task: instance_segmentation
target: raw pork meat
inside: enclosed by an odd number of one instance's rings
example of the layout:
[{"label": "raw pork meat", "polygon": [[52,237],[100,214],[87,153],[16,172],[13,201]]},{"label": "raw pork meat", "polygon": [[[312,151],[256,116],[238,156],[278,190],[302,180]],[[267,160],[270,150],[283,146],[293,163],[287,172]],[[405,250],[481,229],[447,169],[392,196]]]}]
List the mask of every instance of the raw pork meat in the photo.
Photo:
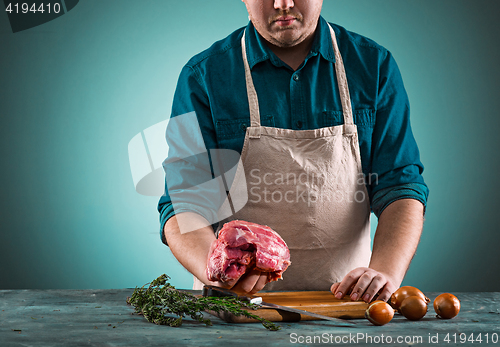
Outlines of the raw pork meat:
[{"label": "raw pork meat", "polygon": [[209,281],[221,281],[225,282],[233,280],[238,280],[241,276],[255,268],[268,274],[268,282],[275,281],[282,278],[282,274],[290,264],[290,252],[284,240],[274,231],[269,227],[249,222],[235,220],[225,224],[219,233],[218,239],[214,241],[210,248],[213,250],[209,258],[207,268],[207,273]]}]

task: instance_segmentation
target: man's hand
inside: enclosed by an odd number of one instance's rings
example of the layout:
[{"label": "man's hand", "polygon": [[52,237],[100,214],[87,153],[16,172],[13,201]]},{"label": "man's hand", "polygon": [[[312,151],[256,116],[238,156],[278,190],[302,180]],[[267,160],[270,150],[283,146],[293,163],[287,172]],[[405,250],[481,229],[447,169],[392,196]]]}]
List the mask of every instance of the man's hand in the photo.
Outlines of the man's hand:
[{"label": "man's hand", "polygon": [[369,303],[378,293],[378,299],[387,301],[395,290],[399,287],[405,275],[419,242],[423,224],[423,204],[415,199],[400,199],[387,206],[380,216],[378,226],[374,237],[372,257],[368,268],[357,268],[348,273],[340,283],[334,283],[331,287],[331,291],[339,298],[349,294],[352,300],[363,300]]},{"label": "man's hand", "polygon": [[377,300],[387,301],[393,293],[398,287],[389,277],[389,276],[369,268],[361,267],[353,270],[348,273],[340,283],[334,283],[331,287],[331,292],[334,293],[336,298],[340,299],[346,295],[350,295],[351,300],[355,301],[361,299],[367,303],[373,300],[378,293]]},{"label": "man's hand", "polygon": [[[199,279],[202,283],[217,286],[236,291],[242,294],[254,294],[263,289],[267,281],[267,274],[254,270],[245,275],[237,281],[225,282],[213,282],[208,280],[206,270],[207,264],[213,249],[215,238],[214,232],[208,222],[193,213],[181,213],[169,219],[165,225],[164,230],[165,237],[173,254],[176,258],[185,268]],[[183,228],[190,232],[181,232]],[[197,229],[196,225],[205,226]]]},{"label": "man's hand", "polygon": [[189,212],[185,212],[172,217],[165,223],[164,230],[164,234],[171,251],[175,257],[186,269],[200,280],[204,284],[219,286],[225,286],[222,283],[209,281],[206,274],[207,260],[207,256],[211,251],[211,245],[216,238],[213,230],[209,223],[200,216]]},{"label": "man's hand", "polygon": [[238,293],[254,295],[259,291],[262,290],[267,282],[268,278],[267,274],[260,271],[256,269],[254,269],[243,276],[237,281],[235,281],[228,283],[230,289]]}]

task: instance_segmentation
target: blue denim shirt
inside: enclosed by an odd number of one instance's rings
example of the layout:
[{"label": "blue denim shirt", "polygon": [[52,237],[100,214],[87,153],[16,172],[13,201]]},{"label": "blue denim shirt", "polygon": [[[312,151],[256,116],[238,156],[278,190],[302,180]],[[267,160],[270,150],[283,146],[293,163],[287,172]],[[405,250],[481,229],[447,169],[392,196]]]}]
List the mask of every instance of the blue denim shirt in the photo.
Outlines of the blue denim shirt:
[{"label": "blue denim shirt", "polygon": [[[416,199],[426,205],[428,190],[422,176],[423,166],[420,161],[418,148],[411,131],[409,103],[399,70],[390,52],[371,40],[332,24],[344,62],[355,120],[358,130],[363,173],[372,179],[366,181],[372,211],[379,216],[386,206],[399,199],[406,198]],[[279,59],[267,46],[250,21],[246,29],[246,40],[248,60],[259,101],[262,125],[296,130],[313,129],[343,124],[342,108],[335,73],[335,58],[328,23],[320,17],[311,49],[303,64],[295,71]],[[244,28],[240,28],[224,39],[215,43],[208,49],[190,59],[181,72],[174,97],[171,116],[174,117],[194,111],[201,129],[204,143],[207,149],[220,148],[231,149],[241,153],[246,127],[250,125],[249,111],[240,41]],[[175,214],[167,188],[164,195],[160,198],[158,206],[161,226]],[[175,182],[169,183],[170,192],[182,188],[183,182],[180,176]],[[200,201],[196,212],[201,213],[208,208],[205,201]],[[175,150],[170,147],[169,157],[176,157]],[[167,137],[170,146],[175,140]]]}]

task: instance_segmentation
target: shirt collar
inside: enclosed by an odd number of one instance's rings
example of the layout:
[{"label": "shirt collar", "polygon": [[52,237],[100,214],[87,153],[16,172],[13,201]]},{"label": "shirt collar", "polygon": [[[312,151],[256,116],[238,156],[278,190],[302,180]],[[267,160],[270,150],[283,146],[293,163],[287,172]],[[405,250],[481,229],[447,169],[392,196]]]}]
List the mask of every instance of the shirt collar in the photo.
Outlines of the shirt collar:
[{"label": "shirt collar", "polygon": [[[268,59],[276,66],[284,66],[283,62],[271,51],[261,36],[250,21],[246,28],[246,41],[248,62],[251,69],[257,64]],[[333,63],[335,62],[335,59],[329,25],[324,18],[320,16],[317,28],[309,56],[319,54],[325,59]]]},{"label": "shirt collar", "polygon": [[335,56],[333,48],[333,44],[331,35],[330,30],[330,25],[324,18],[320,16],[319,19],[318,26],[313,43],[311,50],[310,52],[322,54],[323,58],[333,63],[335,62]]}]

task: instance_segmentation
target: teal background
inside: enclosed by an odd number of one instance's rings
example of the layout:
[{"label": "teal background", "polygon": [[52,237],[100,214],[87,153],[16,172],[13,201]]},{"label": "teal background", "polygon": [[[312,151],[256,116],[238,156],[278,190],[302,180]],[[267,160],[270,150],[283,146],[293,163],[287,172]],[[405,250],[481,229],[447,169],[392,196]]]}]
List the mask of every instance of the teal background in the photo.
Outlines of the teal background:
[{"label": "teal background", "polygon": [[[0,288],[118,288],[139,286],[166,272],[172,277],[172,283],[181,288],[191,288],[191,277],[175,260],[167,247],[160,242],[156,198],[139,195],[134,189],[127,154],[128,143],[139,131],[167,119],[179,71],[189,58],[239,27],[246,25],[248,20],[244,4],[236,0],[199,1],[185,0],[181,2],[160,0],[135,1],[84,0],[64,16],[35,28],[12,34],[5,12],[0,15],[0,145],[1,155],[0,190]],[[424,231],[419,248],[404,282],[428,291],[500,291],[499,229],[497,224],[500,163],[499,159],[500,55],[498,15],[500,4],[497,0],[468,1],[460,0],[325,0],[322,14],[328,20],[373,39],[391,51],[399,65],[411,103],[413,131],[419,145],[430,195]]]}]

